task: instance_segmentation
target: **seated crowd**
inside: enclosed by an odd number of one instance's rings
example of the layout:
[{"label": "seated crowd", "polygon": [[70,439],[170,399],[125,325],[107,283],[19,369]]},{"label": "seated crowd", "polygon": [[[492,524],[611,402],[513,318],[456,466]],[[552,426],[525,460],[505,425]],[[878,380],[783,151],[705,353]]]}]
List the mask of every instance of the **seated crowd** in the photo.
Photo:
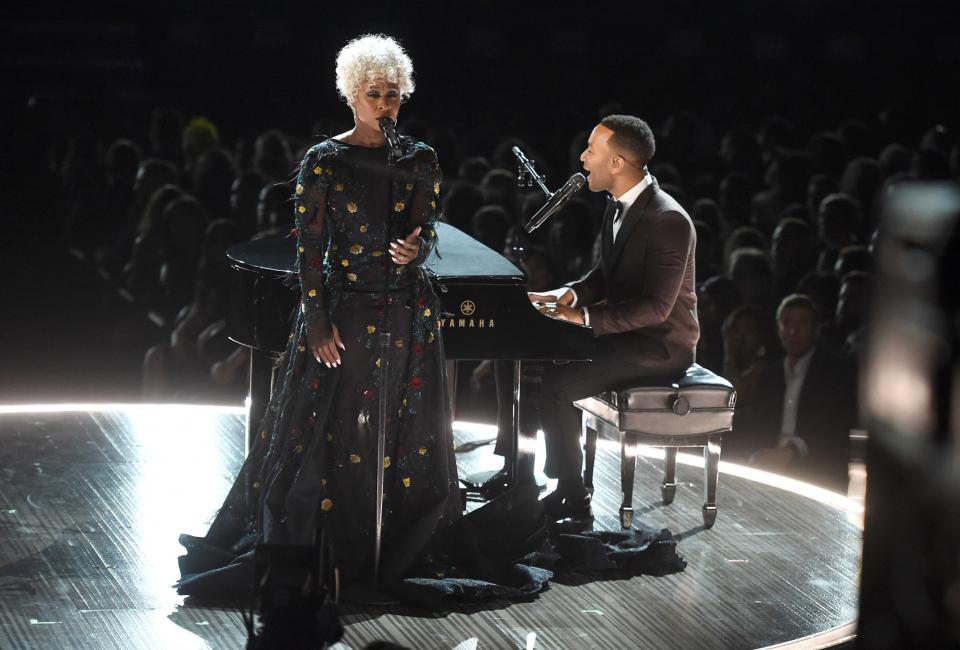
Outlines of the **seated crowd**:
[{"label": "seated crowd", "polygon": [[[693,112],[678,112],[653,125],[659,146],[649,171],[690,213],[697,231],[698,310],[702,333],[697,362],[732,381],[738,392],[734,432],[724,444],[724,457],[792,474],[835,489],[845,489],[848,432],[857,426],[857,363],[865,341],[875,242],[881,223],[883,198],[897,183],[914,179],[958,179],[958,145],[951,130],[939,124],[916,132],[901,111],[889,108],[869,120],[839,119],[834,129],[811,132],[781,116],[770,116],[755,128],[740,126],[721,133]],[[250,141],[222,142],[216,124],[165,105],[152,111],[147,144],[120,138],[106,147],[89,131],[71,137],[57,163],[65,199],[60,226],[63,244],[89,258],[118,291],[161,323],[162,338],[143,353],[143,397],[149,400],[198,400],[217,396],[240,400],[245,392],[247,353],[225,336],[227,247],[248,239],[288,233],[294,167],[315,139],[270,129]],[[581,277],[597,261],[603,197],[582,192],[532,236],[521,227],[544,202],[539,188],[518,188],[511,147],[518,144],[556,184],[578,169],[586,131],[573,136],[565,161],[550,160],[519,139],[479,126],[462,133],[410,119],[401,124],[402,130],[435,146],[448,181],[443,198],[445,220],[511,260],[526,273],[528,291],[541,291]],[[492,393],[494,372],[489,363],[473,367],[471,390]],[[336,125],[318,126],[312,132],[335,132]],[[624,112],[614,104],[602,112]]]}]

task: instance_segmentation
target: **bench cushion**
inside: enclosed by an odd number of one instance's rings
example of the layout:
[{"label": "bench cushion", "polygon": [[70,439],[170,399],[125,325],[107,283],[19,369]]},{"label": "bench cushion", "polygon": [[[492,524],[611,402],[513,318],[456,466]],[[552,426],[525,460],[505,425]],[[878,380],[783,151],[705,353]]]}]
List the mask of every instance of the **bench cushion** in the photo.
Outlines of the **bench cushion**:
[{"label": "bench cushion", "polygon": [[575,405],[622,431],[630,431],[651,436],[699,436],[705,434],[731,430],[736,394],[731,382],[694,363],[681,378],[646,378],[634,381],[630,385],[592,397],[577,401]]}]

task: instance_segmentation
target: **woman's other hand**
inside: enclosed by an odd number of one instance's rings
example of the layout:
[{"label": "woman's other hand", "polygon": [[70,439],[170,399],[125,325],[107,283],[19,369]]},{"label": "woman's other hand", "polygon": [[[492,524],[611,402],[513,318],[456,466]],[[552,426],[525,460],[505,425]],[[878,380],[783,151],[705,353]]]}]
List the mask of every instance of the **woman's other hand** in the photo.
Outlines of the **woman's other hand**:
[{"label": "woman's other hand", "polygon": [[400,265],[405,265],[415,260],[419,252],[420,246],[419,235],[421,231],[421,227],[417,226],[405,239],[398,239],[394,242],[390,242],[389,251],[394,263]]},{"label": "woman's other hand", "polygon": [[331,324],[332,331],[330,336],[322,338],[318,336],[308,333],[308,342],[309,348],[315,359],[320,363],[325,364],[328,368],[339,366],[341,362],[341,358],[338,350],[346,350],[341,338],[336,324]]}]

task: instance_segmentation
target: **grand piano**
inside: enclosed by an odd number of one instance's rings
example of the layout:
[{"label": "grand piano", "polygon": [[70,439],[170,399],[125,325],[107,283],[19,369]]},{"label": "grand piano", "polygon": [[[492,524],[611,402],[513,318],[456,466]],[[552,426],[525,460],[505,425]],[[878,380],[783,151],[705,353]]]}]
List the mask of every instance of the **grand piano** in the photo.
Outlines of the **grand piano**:
[{"label": "grand piano", "polygon": [[[452,226],[440,222],[437,227],[438,245],[424,264],[432,273],[435,290],[443,305],[439,317],[447,360],[488,359],[513,361],[512,412],[513,479],[520,467],[533,467],[528,456],[536,446],[520,439],[519,412],[521,365],[523,361],[588,360],[594,348],[594,338],[589,328],[543,316],[528,301],[523,273],[504,257]],[[264,414],[272,388],[273,367],[277,357],[286,348],[294,310],[299,300],[299,287],[283,281],[294,271],[295,241],[288,237],[273,237],[243,243],[228,249],[227,254],[232,270],[227,324],[229,338],[250,349],[250,361],[247,430],[248,438]]]}]

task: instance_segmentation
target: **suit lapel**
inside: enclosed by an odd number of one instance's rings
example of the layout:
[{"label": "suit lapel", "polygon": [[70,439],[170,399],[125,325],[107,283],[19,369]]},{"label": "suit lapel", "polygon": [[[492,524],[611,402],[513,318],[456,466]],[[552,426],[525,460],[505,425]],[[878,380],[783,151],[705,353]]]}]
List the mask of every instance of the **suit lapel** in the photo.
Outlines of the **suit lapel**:
[{"label": "suit lapel", "polygon": [[602,223],[601,242],[601,259],[605,275],[609,276],[609,262],[612,251],[612,224],[614,212],[614,201],[608,200]]},{"label": "suit lapel", "polygon": [[[618,231],[615,243],[613,243],[606,265],[607,269],[611,272],[624,247],[627,240],[641,218],[645,209],[658,189],[658,184],[655,178],[651,177],[651,184],[643,190],[627,212]],[[612,223],[610,233],[612,238]]]}]

